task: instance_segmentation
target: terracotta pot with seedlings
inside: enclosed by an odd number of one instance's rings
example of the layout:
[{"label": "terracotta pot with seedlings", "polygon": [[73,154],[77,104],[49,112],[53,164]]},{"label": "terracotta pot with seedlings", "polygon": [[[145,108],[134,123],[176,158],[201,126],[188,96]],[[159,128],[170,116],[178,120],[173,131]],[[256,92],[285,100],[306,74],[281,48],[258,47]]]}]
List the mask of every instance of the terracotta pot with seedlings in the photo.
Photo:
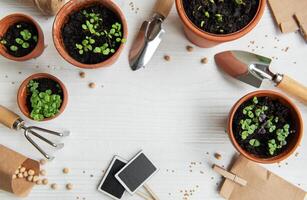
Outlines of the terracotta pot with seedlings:
[{"label": "terracotta pot with seedlings", "polygon": [[45,121],[53,119],[61,114],[64,110],[67,104],[68,100],[68,93],[64,84],[57,78],[49,74],[43,73],[39,73],[30,76],[22,83],[18,91],[17,98],[17,102],[20,109],[23,114],[27,117],[33,120],[38,121]]},{"label": "terracotta pot with seedlings", "polygon": [[191,42],[198,46],[208,48],[219,44],[225,42],[231,41],[240,38],[251,31],[258,23],[262,16],[266,5],[266,0],[229,0],[225,1],[217,0],[176,0],[176,4],[177,10],[183,25],[186,36]]},{"label": "terracotta pot with seedlings", "polygon": [[264,90],[254,92],[250,93],[240,99],[232,108],[229,115],[227,131],[232,142],[235,147],[242,155],[251,160],[260,163],[275,163],[284,160],[292,154],[300,144],[303,134],[303,121],[300,112],[296,106],[292,103],[290,99],[280,93]]},{"label": "terracotta pot with seedlings", "polygon": [[7,58],[11,60],[18,61],[24,61],[29,60],[35,58],[39,56],[43,53],[44,49],[44,36],[41,28],[37,22],[31,17],[26,15],[17,13],[18,14],[12,14],[7,16],[0,20],[0,54]]},{"label": "terracotta pot with seedlings", "polygon": [[71,64],[81,68],[93,69],[110,65],[114,63],[118,58],[124,47],[124,44],[127,37],[127,25],[125,17],[119,7],[111,0],[106,0],[102,1],[98,0],[71,0],[63,6],[56,16],[53,27],[53,39],[56,48],[62,57]]}]

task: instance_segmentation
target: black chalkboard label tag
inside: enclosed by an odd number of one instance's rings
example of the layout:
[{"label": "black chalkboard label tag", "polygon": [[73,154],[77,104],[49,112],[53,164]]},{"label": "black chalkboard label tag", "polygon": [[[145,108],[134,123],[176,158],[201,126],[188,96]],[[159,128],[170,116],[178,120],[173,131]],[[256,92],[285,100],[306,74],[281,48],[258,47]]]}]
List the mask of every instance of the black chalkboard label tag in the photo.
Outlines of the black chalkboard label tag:
[{"label": "black chalkboard label tag", "polygon": [[125,191],[125,189],[121,184],[115,177],[115,174],[118,172],[126,165],[127,161],[117,156],[115,156],[111,162],[101,182],[98,187],[98,191],[99,191],[103,193],[114,199],[119,200],[121,199]]},{"label": "black chalkboard label tag", "polygon": [[148,158],[145,154],[141,151],[131,160],[117,173],[116,173],[115,177],[130,194],[133,194],[151,178],[158,170],[158,169]]}]

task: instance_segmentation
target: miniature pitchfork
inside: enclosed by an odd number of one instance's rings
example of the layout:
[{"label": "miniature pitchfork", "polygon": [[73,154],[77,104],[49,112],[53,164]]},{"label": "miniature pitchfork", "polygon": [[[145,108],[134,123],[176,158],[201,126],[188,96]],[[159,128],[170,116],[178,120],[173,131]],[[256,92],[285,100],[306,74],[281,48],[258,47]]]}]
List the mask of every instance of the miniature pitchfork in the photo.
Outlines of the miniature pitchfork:
[{"label": "miniature pitchfork", "polygon": [[43,133],[47,133],[53,135],[61,137],[64,137],[69,135],[68,131],[61,133],[53,131],[38,127],[32,126],[27,127],[25,124],[24,120],[19,116],[13,112],[4,107],[0,105],[0,123],[11,129],[18,130],[24,130],[24,135],[29,142],[46,158],[49,160],[51,160],[55,158],[46,153],[30,136],[34,136],[50,145],[56,149],[60,149],[64,147],[64,143],[57,143],[59,144],[54,143],[41,135],[34,131],[39,131]]}]

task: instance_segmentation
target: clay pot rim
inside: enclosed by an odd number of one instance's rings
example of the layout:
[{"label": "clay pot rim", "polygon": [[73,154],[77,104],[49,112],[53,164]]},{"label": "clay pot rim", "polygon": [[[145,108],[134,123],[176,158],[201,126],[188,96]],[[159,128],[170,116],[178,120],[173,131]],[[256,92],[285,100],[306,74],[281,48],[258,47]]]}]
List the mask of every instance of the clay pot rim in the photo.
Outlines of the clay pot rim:
[{"label": "clay pot rim", "polygon": [[26,90],[28,84],[31,80],[41,78],[47,78],[53,80],[59,84],[62,89],[63,93],[63,99],[61,107],[59,111],[55,116],[48,118],[46,118],[40,121],[35,121],[38,122],[43,122],[48,121],[54,119],[64,112],[68,102],[68,93],[66,88],[64,84],[61,80],[54,76],[50,74],[46,73],[35,73],[37,74],[33,74],[24,80],[20,86],[18,90],[17,97],[17,103],[19,108],[23,114],[25,116],[30,119],[34,121],[30,116],[30,111],[29,113],[27,106],[22,103],[24,98],[26,98],[27,97],[23,95],[23,91]]},{"label": "clay pot rim", "polygon": [[42,30],[40,26],[36,21],[35,19],[28,15],[21,13],[13,13],[6,16],[0,20],[0,25],[2,21],[8,18],[15,17],[19,17],[26,18],[26,20],[29,20],[34,25],[37,30],[38,34],[38,41],[34,49],[28,54],[24,56],[20,57],[16,57],[8,53],[7,52],[5,47],[1,48],[0,53],[5,57],[11,60],[18,61],[24,61],[29,60],[35,57],[34,54],[36,54],[36,50],[37,52],[40,47],[39,46],[39,41],[42,40],[44,41],[44,35]]},{"label": "clay pot rim", "polygon": [[260,20],[262,16],[265,9],[266,1],[267,0],[259,0],[259,4],[258,9],[254,17],[246,26],[239,30],[235,32],[227,34],[220,34],[222,35],[206,32],[197,27],[189,18],[186,13],[182,2],[184,0],[176,0],[176,6],[178,14],[185,26],[186,26],[193,32],[200,37],[205,38],[211,41],[220,42],[225,42],[237,39],[243,36],[252,30],[254,27]]},{"label": "clay pot rim", "polygon": [[[238,152],[248,159],[255,162],[265,164],[270,164],[279,162],[289,157],[297,148],[300,144],[303,136],[303,120],[300,112],[298,108],[289,98],[282,94],[274,91],[268,90],[259,90],[247,94],[241,98],[235,103],[230,112],[227,124],[227,131],[231,141],[234,146]],[[298,129],[299,133],[297,131],[298,137],[296,141],[294,141],[294,145],[291,149],[289,148],[285,149],[284,151],[277,155],[273,157],[267,158],[260,158],[253,155],[243,149],[237,142],[234,136],[233,129],[232,125],[234,116],[238,109],[240,105],[255,96],[272,96],[278,99],[282,99],[283,101],[287,102],[288,106],[293,113],[293,114],[297,115],[298,121],[296,122]]]},{"label": "clay pot rim", "polygon": [[[57,38],[55,32],[56,27],[56,23],[60,20],[58,16],[64,12],[65,12],[66,8],[78,0],[70,0],[64,4],[58,12],[53,23],[52,34],[54,44],[58,52],[66,61],[75,66],[80,68],[87,69],[94,69],[104,67],[111,64],[112,60],[117,58],[121,53],[125,45],[125,43],[121,43],[121,44],[114,54],[106,60],[103,61],[99,63],[93,64],[88,64],[82,63],[76,60],[67,53],[65,46],[61,44],[61,42],[62,38]],[[113,8],[114,6],[114,10],[110,10],[114,13],[120,18],[123,28],[123,38],[127,39],[128,31],[128,27],[126,18],[119,6],[114,2],[110,0],[98,1],[100,0],[90,0],[88,1],[84,1],[80,7],[86,7],[92,4],[98,3],[102,5],[110,4]],[[71,13],[66,13],[64,18],[63,19],[61,24],[62,26],[57,29],[61,30],[66,18],[72,13],[70,12]],[[74,11],[79,10],[81,9],[74,9]]]}]

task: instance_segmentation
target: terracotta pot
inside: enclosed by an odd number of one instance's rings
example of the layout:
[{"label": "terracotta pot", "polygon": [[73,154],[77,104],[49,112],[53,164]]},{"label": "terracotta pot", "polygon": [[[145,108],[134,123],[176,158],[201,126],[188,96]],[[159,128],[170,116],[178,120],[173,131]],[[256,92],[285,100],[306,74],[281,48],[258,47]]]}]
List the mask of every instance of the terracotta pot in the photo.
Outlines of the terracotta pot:
[{"label": "terracotta pot", "polygon": [[[265,90],[259,90],[261,91],[256,91],[248,94],[235,103],[230,112],[228,120],[227,131],[229,135],[231,141],[235,148],[244,156],[248,159],[255,162],[267,164],[272,163],[276,163],[281,161],[289,157],[296,149],[299,145],[303,136],[303,120],[301,114],[296,105],[293,104],[289,98],[279,93],[273,91]],[[236,113],[240,105],[254,97],[254,96],[259,97],[267,96],[274,99],[278,99],[281,103],[290,108],[293,122],[296,126],[297,131],[295,137],[290,142],[285,150],[281,153],[273,157],[269,158],[260,158],[253,155],[243,149],[237,142],[234,135],[232,126],[235,113]]]},{"label": "terracotta pot", "polygon": [[197,46],[206,48],[215,46],[221,43],[230,41],[235,40],[244,36],[244,35],[248,33],[257,25],[261,18],[263,14],[266,4],[266,0],[259,0],[259,6],[257,11],[253,20],[242,29],[236,32],[228,34],[220,35],[209,33],[202,30],[195,25],[194,24],[188,17],[185,12],[182,0],[176,0],[176,5],[177,11],[181,20],[183,24],[185,34],[188,39]]},{"label": "terracotta pot", "polygon": [[44,49],[44,36],[41,28],[37,22],[31,17],[23,14],[17,13],[16,14],[12,14],[7,16],[0,20],[0,28],[1,26],[0,33],[0,37],[3,37],[7,31],[9,27],[15,23],[22,21],[24,21],[33,24],[36,28],[38,32],[38,41],[36,47],[28,54],[24,56],[20,57],[16,57],[8,53],[6,48],[4,45],[0,45],[0,54],[7,58],[11,60],[18,61],[24,61],[29,60],[35,58],[39,56],[43,53]]},{"label": "terracotta pot", "polygon": [[53,80],[59,84],[63,92],[63,95],[62,104],[60,108],[59,113],[57,114],[53,117],[43,119],[42,121],[47,121],[55,118],[59,116],[63,112],[66,107],[68,100],[68,94],[67,90],[65,86],[59,79],[52,75],[45,73],[38,73],[32,75],[23,81],[20,87],[19,88],[17,96],[17,102],[20,109],[23,114],[30,119],[33,120],[30,116],[30,113],[26,104],[27,94],[27,86],[31,80],[36,79],[43,78],[47,78]]},{"label": "terracotta pot", "polygon": [[120,8],[111,0],[71,0],[65,4],[60,10],[56,16],[53,26],[53,38],[55,46],[60,55],[67,61],[73,65],[82,68],[91,69],[108,66],[116,62],[118,58],[124,47],[122,43],[115,53],[108,59],[100,63],[94,64],[85,64],[78,61],[71,57],[66,50],[62,37],[62,29],[67,21],[70,14],[83,8],[91,5],[96,3],[105,6],[117,15],[121,21],[123,26],[123,38],[127,38],[128,31],[127,24],[125,17]]}]

